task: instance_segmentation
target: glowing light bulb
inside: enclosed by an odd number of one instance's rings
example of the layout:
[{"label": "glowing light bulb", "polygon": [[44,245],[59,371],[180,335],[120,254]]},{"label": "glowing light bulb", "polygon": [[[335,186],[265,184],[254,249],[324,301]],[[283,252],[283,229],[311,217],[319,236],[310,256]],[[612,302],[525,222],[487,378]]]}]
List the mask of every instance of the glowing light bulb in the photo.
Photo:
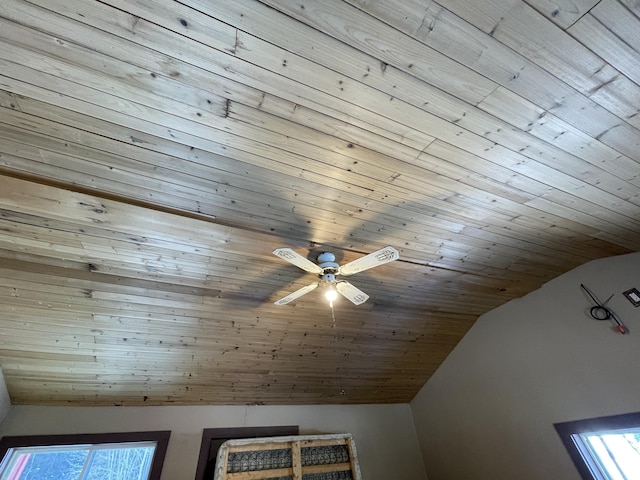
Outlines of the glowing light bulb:
[{"label": "glowing light bulb", "polygon": [[337,292],[334,287],[330,285],[325,293],[325,298],[331,303],[336,300],[337,296]]}]

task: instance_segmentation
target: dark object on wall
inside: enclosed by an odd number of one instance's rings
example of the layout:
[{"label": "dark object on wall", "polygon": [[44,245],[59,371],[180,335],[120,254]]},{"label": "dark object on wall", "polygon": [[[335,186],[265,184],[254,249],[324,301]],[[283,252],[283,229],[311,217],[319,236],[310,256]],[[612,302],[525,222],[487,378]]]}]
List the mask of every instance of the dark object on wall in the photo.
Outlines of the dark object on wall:
[{"label": "dark object on wall", "polygon": [[628,329],[617,317],[612,310],[605,306],[614,295],[613,293],[605,302],[601,303],[589,289],[584,284],[580,284],[581,288],[589,295],[596,305],[590,309],[590,313],[591,317],[597,320],[612,320],[616,323],[615,330],[622,334],[630,333]]},{"label": "dark object on wall", "polygon": [[201,446],[195,480],[212,480],[214,477],[214,469],[218,451],[221,445],[227,440],[278,436],[290,436],[299,434],[299,426],[268,426],[266,427],[245,427],[223,428],[214,428],[204,429],[202,437]]},{"label": "dark object on wall", "polygon": [[624,292],[623,293],[624,296],[636,307],[640,306],[640,293],[635,287]]}]

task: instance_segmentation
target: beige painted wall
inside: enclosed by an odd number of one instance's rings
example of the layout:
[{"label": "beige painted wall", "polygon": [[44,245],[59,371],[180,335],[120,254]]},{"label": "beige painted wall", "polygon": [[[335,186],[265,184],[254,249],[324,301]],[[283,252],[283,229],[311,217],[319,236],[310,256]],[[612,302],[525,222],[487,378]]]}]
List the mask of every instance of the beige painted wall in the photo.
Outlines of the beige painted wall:
[{"label": "beige painted wall", "polygon": [[[411,403],[417,431],[430,480],[547,479],[580,480],[579,475],[553,428],[553,423],[601,416],[640,411],[640,308],[633,307],[621,293],[627,289],[640,286],[640,253],[591,262],[547,283],[541,289],[482,316]],[[624,336],[611,330],[611,323],[594,321],[589,315],[590,301],[579,288],[583,282],[602,302],[615,293],[608,305],[632,331]]]},{"label": "beige painted wall", "polygon": [[301,434],[353,433],[363,478],[367,480],[426,480],[425,473],[409,404],[390,405],[312,406],[246,406],[142,407],[59,407],[13,406],[0,428],[0,435],[87,433],[150,430],[172,430],[162,480],[189,480],[194,479],[203,428],[248,426],[299,425]]}]

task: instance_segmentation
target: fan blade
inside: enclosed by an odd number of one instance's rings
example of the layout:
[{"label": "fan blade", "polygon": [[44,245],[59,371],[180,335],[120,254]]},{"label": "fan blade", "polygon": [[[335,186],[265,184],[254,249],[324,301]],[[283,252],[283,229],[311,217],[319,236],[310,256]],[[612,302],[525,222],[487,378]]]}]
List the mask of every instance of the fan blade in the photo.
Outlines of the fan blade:
[{"label": "fan blade", "polygon": [[368,300],[369,296],[354,286],[350,283],[346,281],[340,281],[336,283],[336,289],[337,291],[356,305],[360,305]]},{"label": "fan blade", "polygon": [[275,250],[274,249],[273,254],[291,263],[308,272],[318,274],[322,274],[322,269],[317,265],[307,259],[289,248],[279,248]]},{"label": "fan blade", "polygon": [[395,248],[388,246],[339,267],[337,274],[348,276],[395,260],[399,258],[399,253]]},{"label": "fan blade", "polygon": [[312,291],[318,287],[318,283],[314,283],[301,288],[294,292],[275,302],[273,302],[277,305],[283,305],[287,304],[296,299]]}]

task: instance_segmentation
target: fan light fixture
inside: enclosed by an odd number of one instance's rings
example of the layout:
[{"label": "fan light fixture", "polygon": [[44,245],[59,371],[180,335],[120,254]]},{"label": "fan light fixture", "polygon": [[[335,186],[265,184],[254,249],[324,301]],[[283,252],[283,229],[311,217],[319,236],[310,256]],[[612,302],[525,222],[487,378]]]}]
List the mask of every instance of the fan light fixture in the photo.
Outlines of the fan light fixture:
[{"label": "fan light fixture", "polygon": [[388,246],[341,266],[335,262],[335,254],[328,252],[323,252],[317,257],[318,265],[312,262],[289,248],[279,248],[273,251],[274,255],[308,272],[318,274],[319,280],[296,291],[273,303],[277,305],[284,305],[314,290],[320,285],[326,287],[325,296],[332,308],[338,292],[357,306],[365,302],[370,297],[346,280],[336,280],[337,275],[348,276],[399,259],[399,253],[395,248]]}]

